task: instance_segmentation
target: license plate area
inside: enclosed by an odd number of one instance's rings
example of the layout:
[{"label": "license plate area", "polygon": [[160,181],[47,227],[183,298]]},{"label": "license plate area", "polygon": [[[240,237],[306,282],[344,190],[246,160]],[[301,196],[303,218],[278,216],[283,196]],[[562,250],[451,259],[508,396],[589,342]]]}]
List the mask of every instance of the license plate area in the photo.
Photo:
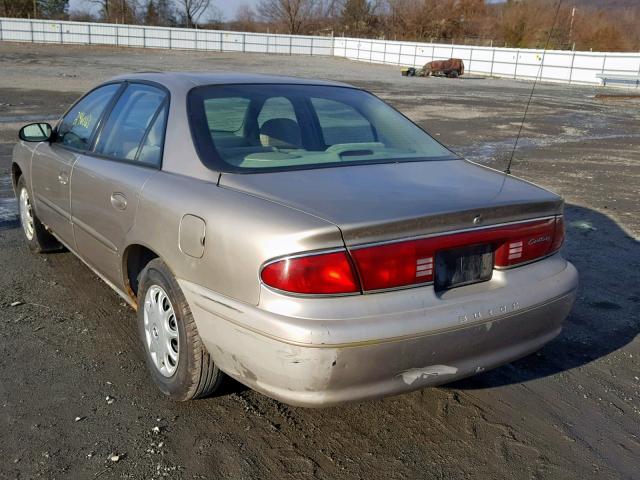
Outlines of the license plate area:
[{"label": "license plate area", "polygon": [[483,244],[439,251],[436,255],[435,262],[435,266],[434,287],[436,291],[440,291],[471,284],[490,280],[492,277],[494,262],[494,249],[492,245],[485,245]]}]

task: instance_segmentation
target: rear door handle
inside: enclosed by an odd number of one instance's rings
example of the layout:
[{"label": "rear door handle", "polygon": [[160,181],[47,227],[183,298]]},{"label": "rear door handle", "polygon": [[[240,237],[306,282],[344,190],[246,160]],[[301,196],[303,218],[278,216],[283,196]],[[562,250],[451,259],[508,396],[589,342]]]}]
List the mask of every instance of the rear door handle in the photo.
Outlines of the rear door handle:
[{"label": "rear door handle", "polygon": [[125,196],[123,194],[119,193],[113,193],[110,198],[111,203],[113,207],[119,210],[125,210],[127,206],[127,200]]},{"label": "rear door handle", "polygon": [[58,176],[59,183],[63,185],[65,185],[68,183],[69,179],[68,173],[65,171],[61,171]]}]

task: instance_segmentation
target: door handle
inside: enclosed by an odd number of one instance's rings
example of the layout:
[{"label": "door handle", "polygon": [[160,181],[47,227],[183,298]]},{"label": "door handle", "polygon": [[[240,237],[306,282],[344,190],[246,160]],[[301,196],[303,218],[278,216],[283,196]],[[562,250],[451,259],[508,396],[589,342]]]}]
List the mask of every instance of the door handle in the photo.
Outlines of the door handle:
[{"label": "door handle", "polygon": [[119,193],[113,193],[110,198],[111,203],[113,207],[119,210],[125,210],[127,206],[127,200],[125,196],[123,194]]},{"label": "door handle", "polygon": [[65,185],[68,183],[69,179],[68,173],[65,171],[61,171],[58,176],[59,183],[63,185]]}]

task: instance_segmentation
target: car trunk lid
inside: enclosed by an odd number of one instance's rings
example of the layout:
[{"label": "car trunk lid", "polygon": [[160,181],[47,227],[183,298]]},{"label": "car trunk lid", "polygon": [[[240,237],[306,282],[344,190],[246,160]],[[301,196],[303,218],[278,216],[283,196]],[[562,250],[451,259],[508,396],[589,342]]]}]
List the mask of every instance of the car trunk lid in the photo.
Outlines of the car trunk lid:
[{"label": "car trunk lid", "polygon": [[340,228],[347,246],[352,246],[399,239],[542,217],[562,213],[562,198],[532,184],[494,170],[463,160],[451,160],[351,166],[255,174],[221,174],[220,185],[291,207],[331,222]]}]

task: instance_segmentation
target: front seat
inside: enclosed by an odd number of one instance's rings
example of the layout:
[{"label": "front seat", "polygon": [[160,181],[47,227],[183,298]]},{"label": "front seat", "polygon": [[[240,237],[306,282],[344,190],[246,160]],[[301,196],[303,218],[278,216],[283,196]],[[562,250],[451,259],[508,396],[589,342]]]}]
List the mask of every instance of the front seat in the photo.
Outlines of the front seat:
[{"label": "front seat", "polygon": [[260,140],[263,146],[269,146],[279,148],[302,148],[301,133],[300,127],[296,121],[288,118],[275,118],[265,121],[260,130]]}]

